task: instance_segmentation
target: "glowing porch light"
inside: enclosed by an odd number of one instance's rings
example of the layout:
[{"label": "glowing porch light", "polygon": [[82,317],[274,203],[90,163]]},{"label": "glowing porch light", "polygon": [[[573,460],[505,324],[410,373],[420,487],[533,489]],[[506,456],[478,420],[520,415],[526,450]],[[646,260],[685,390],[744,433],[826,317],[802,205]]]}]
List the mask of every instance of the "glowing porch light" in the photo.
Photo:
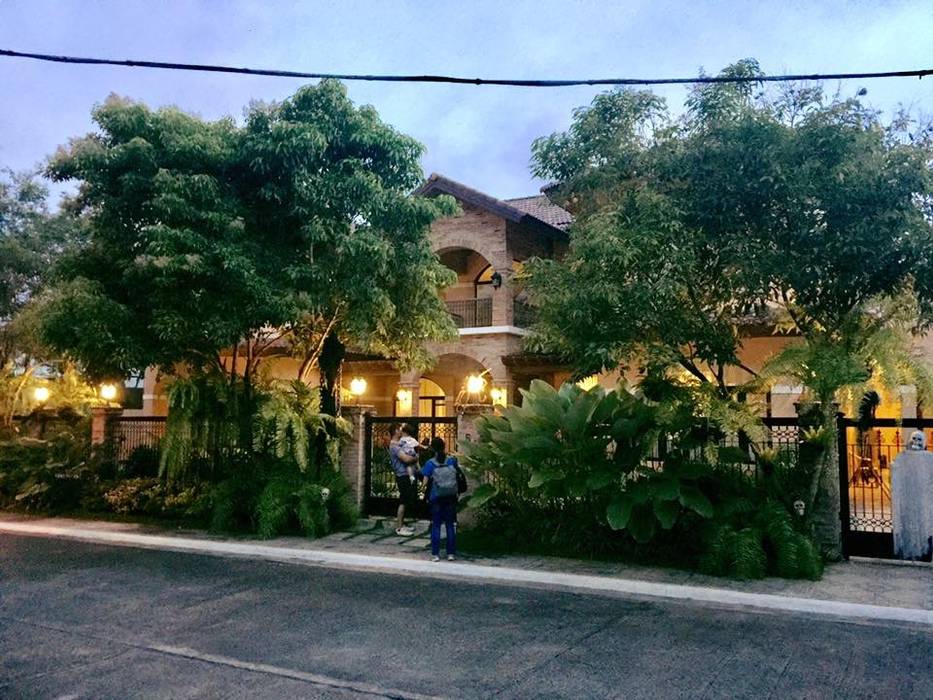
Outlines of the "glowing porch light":
[{"label": "glowing porch light", "polygon": [[365,379],[360,377],[354,377],[350,383],[350,393],[357,398],[361,397],[366,391],[367,387],[367,383]]},{"label": "glowing porch light", "polygon": [[105,383],[100,386],[100,394],[101,398],[107,401],[114,401],[117,396],[118,390],[116,385],[112,383]]},{"label": "glowing porch light", "polygon": [[396,397],[398,404],[398,409],[400,413],[407,414],[411,412],[413,400],[413,394],[412,390],[401,388],[396,392]]},{"label": "glowing porch light", "polygon": [[467,393],[471,395],[477,395],[481,394],[486,385],[486,380],[484,377],[477,375],[471,375],[467,377],[466,384]]},{"label": "glowing porch light", "polygon": [[495,387],[490,390],[490,397],[493,405],[506,407],[507,401],[507,389],[500,387]]},{"label": "glowing porch light", "polygon": [[585,391],[589,391],[599,385],[598,377],[595,374],[588,377],[586,377],[577,382],[576,385],[581,389]]},{"label": "glowing porch light", "polygon": [[50,391],[47,387],[41,386],[35,388],[33,394],[35,400],[40,403],[45,403],[49,399],[50,395]]}]

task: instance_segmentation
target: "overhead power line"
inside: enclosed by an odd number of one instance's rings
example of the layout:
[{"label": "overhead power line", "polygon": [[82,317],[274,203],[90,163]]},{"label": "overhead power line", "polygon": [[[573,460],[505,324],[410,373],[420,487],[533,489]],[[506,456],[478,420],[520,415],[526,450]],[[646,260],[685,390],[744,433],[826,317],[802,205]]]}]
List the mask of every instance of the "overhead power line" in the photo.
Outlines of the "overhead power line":
[{"label": "overhead power line", "polygon": [[228,66],[139,60],[123,60],[30,53],[0,49],[0,56],[31,59],[57,63],[91,65],[105,65],[144,68],[309,79],[335,79],[346,81],[436,83],[530,87],[560,87],[590,85],[618,86],[623,85],[640,86],[678,84],[750,83],[915,77],[919,79],[933,74],[933,69],[925,69],[898,71],[831,73],[754,76],[703,76],[684,78],[601,78],[554,80],[475,78],[440,75],[382,75],[321,73],[297,71],[250,68]]}]

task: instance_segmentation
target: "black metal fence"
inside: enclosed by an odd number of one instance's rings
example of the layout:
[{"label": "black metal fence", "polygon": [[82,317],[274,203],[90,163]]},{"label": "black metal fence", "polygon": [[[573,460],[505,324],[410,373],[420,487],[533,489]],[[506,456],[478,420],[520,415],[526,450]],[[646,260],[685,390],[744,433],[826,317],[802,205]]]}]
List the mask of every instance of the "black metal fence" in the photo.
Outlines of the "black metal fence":
[{"label": "black metal fence", "polygon": [[[763,419],[763,435],[753,436],[741,431],[726,433],[718,442],[718,448],[733,448],[733,457],[740,457],[730,463],[747,475],[757,480],[761,475],[760,471],[759,456],[765,450],[786,454],[792,459],[796,460],[799,453],[800,437],[800,430],[797,417],[768,417]],[[648,465],[660,468],[663,463],[669,449],[669,441],[661,439],[646,461]],[[705,457],[701,448],[695,451],[694,457],[699,460]]]},{"label": "black metal fence", "polygon": [[458,328],[464,328],[487,327],[492,325],[492,298],[476,298],[472,299],[450,301],[446,302],[447,308]]},{"label": "black metal fence", "polygon": [[[457,417],[384,417],[368,416],[366,420],[365,441],[364,447],[366,460],[364,491],[364,502],[366,513],[373,515],[393,515],[398,507],[398,490],[389,455],[391,425],[405,422],[415,426],[418,441],[424,448],[419,453],[419,461],[422,465],[433,455],[427,447],[434,437],[440,437],[444,440],[448,453],[457,454]],[[428,510],[422,498],[412,515],[425,518]]]},{"label": "black metal fence", "polygon": [[116,416],[108,420],[103,448],[107,458],[114,462],[125,463],[129,461],[137,451],[144,450],[158,452],[165,433],[166,417],[132,417]]}]

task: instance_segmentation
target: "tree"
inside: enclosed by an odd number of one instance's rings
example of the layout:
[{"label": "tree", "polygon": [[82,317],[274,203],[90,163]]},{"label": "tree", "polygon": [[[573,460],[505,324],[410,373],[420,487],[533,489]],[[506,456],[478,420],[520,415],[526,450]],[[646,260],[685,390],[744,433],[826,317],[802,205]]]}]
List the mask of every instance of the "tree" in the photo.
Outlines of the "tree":
[{"label": "tree", "polygon": [[[905,328],[923,331],[933,317],[933,227],[931,223],[931,132],[899,114],[890,124],[856,98],[827,97],[818,86],[791,85],[769,94],[748,83],[702,85],[691,91],[683,118],[670,120],[662,103],[644,93],[618,91],[598,96],[591,107],[577,111],[570,130],[534,142],[535,174],[560,181],[552,192],[579,212],[568,257],[563,263],[537,262],[527,267],[531,295],[543,303],[538,345],[555,349],[583,372],[615,367],[621,362],[687,371],[697,383],[718,385],[720,395],[728,395],[728,367],[746,369],[745,378],[757,374],[739,361],[742,327],[752,318],[791,330],[804,344],[809,360],[795,347],[778,364],[806,379],[826,430],[834,420],[834,402],[842,389],[861,383],[882,366],[881,349],[905,348],[904,319],[888,312],[899,305],[916,311]],[[820,472],[816,516],[830,554],[838,552],[838,490],[831,448]],[[723,75],[761,75],[757,63],[747,59],[725,69]]]},{"label": "tree", "polygon": [[46,187],[31,174],[0,170],[0,368],[14,361],[27,360],[39,352],[35,339],[29,332],[29,322],[16,323],[16,318],[45,282],[56,258],[80,239],[80,228],[74,220],[66,215],[50,213],[47,206],[48,191]]},{"label": "tree", "polygon": [[[540,177],[559,180],[553,195],[576,212],[569,256],[562,262],[537,260],[528,265],[525,277],[531,299],[539,305],[540,321],[536,328],[535,345],[564,356],[582,375],[635,362],[647,371],[687,373],[691,382],[707,385],[724,399],[733,393],[727,374],[730,367],[739,367],[740,320],[761,306],[764,295],[761,282],[736,263],[747,254],[748,241],[728,226],[713,226],[684,212],[683,179],[700,174],[690,172],[691,138],[698,126],[686,120],[672,122],[664,101],[649,92],[623,90],[600,94],[589,108],[577,110],[569,132],[535,140],[533,147],[534,173]],[[721,108],[726,99],[708,100]]]},{"label": "tree", "polygon": [[113,95],[92,113],[99,131],[71,142],[54,156],[48,169],[53,179],[81,182],[73,208],[89,219],[89,243],[60,266],[60,283],[43,300],[43,334],[48,341],[99,376],[119,375],[154,364],[171,372],[219,374],[241,385],[247,398],[259,367],[275,347],[285,347],[302,359],[300,377],[307,382],[320,367],[324,409],[333,413],[337,371],[346,346],[395,357],[402,364],[424,362],[423,343],[453,331],[437,291],[450,282],[449,274],[432,253],[425,234],[434,218],[451,211],[452,200],[411,199],[409,192],[421,180],[419,144],[381,122],[372,107],[354,107],[340,83],[325,81],[302,89],[281,104],[252,104],[242,127],[230,119],[208,122],[174,108],[155,109]]},{"label": "tree", "polygon": [[27,413],[37,405],[31,395],[35,388],[56,379],[51,401],[45,404],[46,408],[78,408],[87,403],[90,390],[81,380],[73,367],[63,363],[42,344],[37,334],[36,317],[29,303],[48,281],[49,275],[58,257],[79,243],[81,236],[80,222],[64,213],[51,213],[47,207],[48,190],[33,174],[0,171],[0,425],[5,430],[13,429],[13,416]]}]

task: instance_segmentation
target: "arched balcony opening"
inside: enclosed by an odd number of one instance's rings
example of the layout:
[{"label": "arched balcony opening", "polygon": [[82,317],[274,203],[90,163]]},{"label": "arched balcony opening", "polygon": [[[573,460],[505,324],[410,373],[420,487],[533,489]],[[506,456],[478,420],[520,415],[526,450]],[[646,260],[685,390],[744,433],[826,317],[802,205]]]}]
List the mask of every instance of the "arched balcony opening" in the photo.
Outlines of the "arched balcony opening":
[{"label": "arched balcony opening", "polygon": [[457,274],[457,282],[443,292],[443,298],[452,317],[458,328],[474,328],[494,325],[494,299],[498,288],[501,284],[501,277],[482,254],[467,248],[451,248],[439,252],[440,262]]}]

